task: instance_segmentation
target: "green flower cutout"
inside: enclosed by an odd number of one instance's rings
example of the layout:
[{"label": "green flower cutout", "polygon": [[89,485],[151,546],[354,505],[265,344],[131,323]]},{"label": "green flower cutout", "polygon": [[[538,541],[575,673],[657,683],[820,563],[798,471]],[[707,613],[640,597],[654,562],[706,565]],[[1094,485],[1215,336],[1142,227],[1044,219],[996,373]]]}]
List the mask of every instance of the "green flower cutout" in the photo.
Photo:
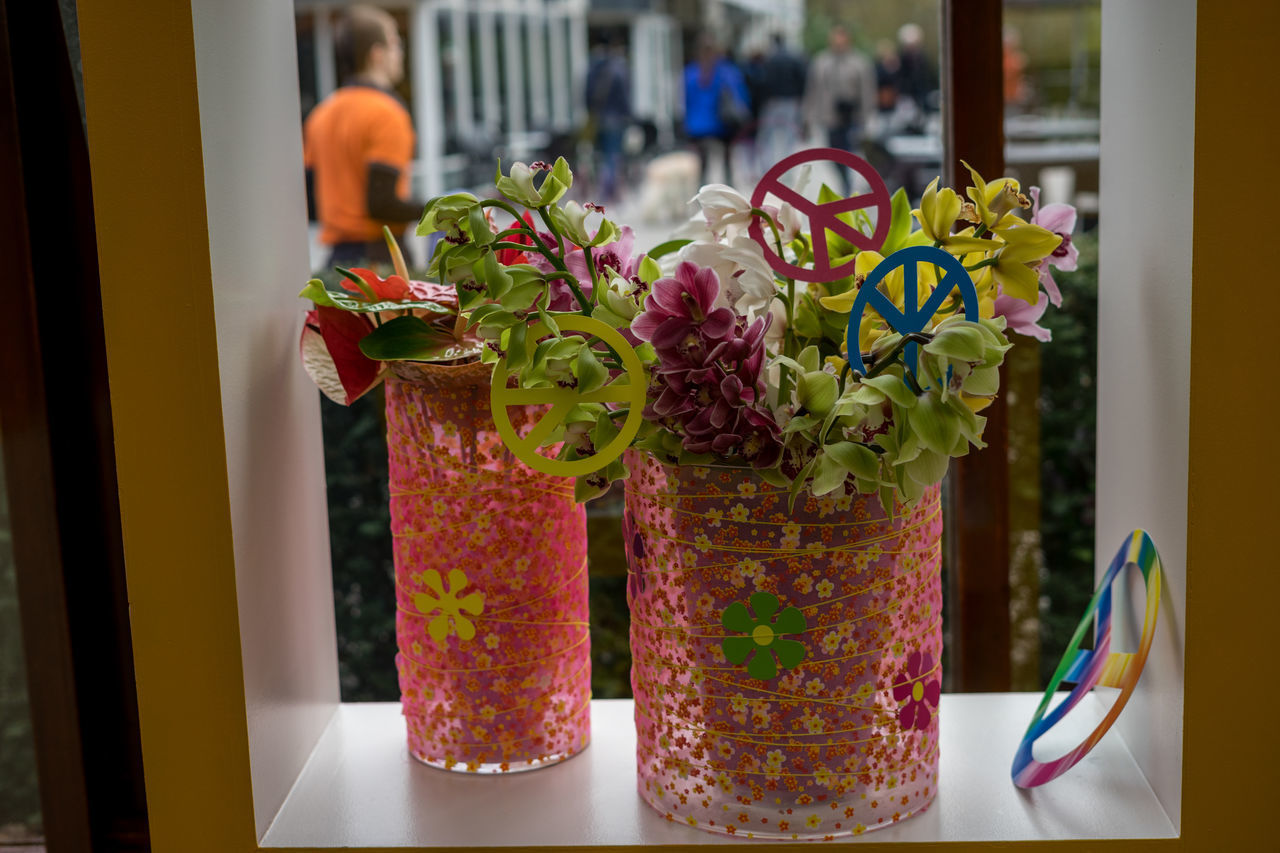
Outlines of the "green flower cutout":
[{"label": "green flower cutout", "polygon": [[777,612],[780,602],[774,594],[758,591],[750,596],[750,605],[757,618],[752,617],[746,605],[739,601],[729,605],[722,613],[722,626],[727,630],[747,635],[723,638],[722,648],[727,659],[734,664],[740,664],[751,656],[746,668],[751,677],[762,680],[776,678],[779,664],[786,669],[794,669],[806,656],[805,646],[799,641],[782,639],[782,635],[802,633],[806,628],[806,622],[801,610],[793,606],[786,607],[771,624],[770,618]]},{"label": "green flower cutout", "polygon": [[455,568],[448,573],[449,591],[445,592],[439,572],[430,568],[424,574],[424,583],[436,594],[416,593],[413,597],[415,608],[425,615],[440,611],[428,624],[428,634],[437,645],[442,645],[447,636],[453,631],[463,642],[472,639],[476,632],[473,622],[462,614],[462,610],[475,616],[483,611],[483,596],[476,591],[459,598],[459,594],[469,581],[464,572]]}]

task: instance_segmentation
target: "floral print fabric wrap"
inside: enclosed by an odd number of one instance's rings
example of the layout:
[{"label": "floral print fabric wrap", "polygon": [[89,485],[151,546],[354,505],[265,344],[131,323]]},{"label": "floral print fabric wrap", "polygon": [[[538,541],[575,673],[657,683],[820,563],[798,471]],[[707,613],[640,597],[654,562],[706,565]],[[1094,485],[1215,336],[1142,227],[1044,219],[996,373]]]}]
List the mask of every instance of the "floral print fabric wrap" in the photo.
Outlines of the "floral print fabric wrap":
[{"label": "floral print fabric wrap", "polygon": [[648,454],[631,453],[624,522],[628,558],[639,791],[643,799],[669,819],[716,832],[759,838],[827,840],[892,824],[927,807],[937,790],[941,633],[940,544],[942,521],[938,486],[930,488],[914,508],[899,503],[887,518],[876,495],[835,493],[818,499],[804,493],[788,513],[786,491],[764,483],[747,469],[663,465]]},{"label": "floral print fabric wrap", "polygon": [[[428,765],[466,772],[508,772],[553,764],[580,751],[589,741],[590,662],[585,509],[574,502],[571,482],[537,473],[513,458],[501,442],[490,413],[488,369],[401,366],[386,382],[390,504],[397,594],[397,666],[411,754]],[[513,422],[528,415],[512,410]]]}]

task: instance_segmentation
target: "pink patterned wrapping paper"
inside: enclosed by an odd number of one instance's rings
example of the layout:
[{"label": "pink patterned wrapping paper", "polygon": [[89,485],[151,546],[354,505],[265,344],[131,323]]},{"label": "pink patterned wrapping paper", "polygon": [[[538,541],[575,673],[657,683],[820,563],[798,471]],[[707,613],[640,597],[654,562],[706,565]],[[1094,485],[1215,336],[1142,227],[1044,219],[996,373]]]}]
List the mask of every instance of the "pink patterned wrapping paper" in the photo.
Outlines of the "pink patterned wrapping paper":
[{"label": "pink patterned wrapping paper", "polygon": [[926,808],[937,791],[941,632],[940,542],[942,523],[938,486],[929,489],[914,508],[899,504],[887,519],[876,496],[836,493],[816,499],[804,492],[789,513],[786,493],[743,469],[665,465],[647,454],[631,453],[624,526],[628,556],[639,792],[644,800],[669,819],[711,831],[756,838],[821,840],[859,833],[894,823]]},{"label": "pink patterned wrapping paper", "polygon": [[[589,741],[590,660],[585,509],[574,502],[571,481],[539,474],[508,453],[494,427],[489,406],[489,367],[480,365],[453,368],[400,365],[386,383],[390,502],[397,595],[397,666],[411,754],[428,765],[465,772],[510,772],[550,765],[579,752]],[[511,417],[519,426],[527,413],[513,410]]]}]

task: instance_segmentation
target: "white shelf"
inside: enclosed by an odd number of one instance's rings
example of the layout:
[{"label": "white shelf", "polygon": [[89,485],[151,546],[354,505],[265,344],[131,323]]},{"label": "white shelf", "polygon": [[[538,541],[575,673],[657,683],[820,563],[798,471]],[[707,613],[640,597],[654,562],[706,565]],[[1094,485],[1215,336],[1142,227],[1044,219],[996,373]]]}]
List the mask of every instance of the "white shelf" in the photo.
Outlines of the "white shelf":
[{"label": "white shelf", "polygon": [[[592,745],[579,756],[551,768],[498,777],[465,775],[427,768],[410,758],[405,745],[405,728],[398,703],[345,704],[339,707],[261,843],[263,847],[390,847],[543,846],[554,849],[587,845],[740,844],[745,842],[666,822],[637,797],[631,700],[599,700],[592,702]],[[1172,837],[1178,835],[1117,730],[1113,729],[1084,761],[1056,781],[1028,793],[1013,787],[1009,775],[1010,761],[1039,698],[1038,694],[951,694],[942,696],[940,793],[925,814],[861,837],[876,841],[1005,841],[1039,839]],[[1069,716],[1058,739],[1064,751],[1099,721],[1106,708],[1092,695]]]}]

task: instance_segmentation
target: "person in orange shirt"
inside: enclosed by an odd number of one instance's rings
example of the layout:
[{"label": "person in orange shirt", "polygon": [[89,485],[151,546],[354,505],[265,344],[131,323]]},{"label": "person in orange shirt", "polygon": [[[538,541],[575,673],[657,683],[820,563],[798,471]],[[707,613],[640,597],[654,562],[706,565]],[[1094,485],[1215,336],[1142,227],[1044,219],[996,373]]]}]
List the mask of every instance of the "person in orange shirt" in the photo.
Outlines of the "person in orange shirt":
[{"label": "person in orange shirt", "polygon": [[419,220],[425,203],[409,198],[409,171],[414,151],[415,137],[410,116],[403,102],[391,91],[404,77],[403,47],[394,19],[384,11],[368,6],[353,6],[348,11],[336,29],[338,58],[351,72],[346,83],[315,107],[304,122],[304,157],[310,194],[321,229],[320,241],[332,248],[330,266],[372,261],[390,262],[390,253],[381,235],[384,224],[399,238],[406,224]]}]

